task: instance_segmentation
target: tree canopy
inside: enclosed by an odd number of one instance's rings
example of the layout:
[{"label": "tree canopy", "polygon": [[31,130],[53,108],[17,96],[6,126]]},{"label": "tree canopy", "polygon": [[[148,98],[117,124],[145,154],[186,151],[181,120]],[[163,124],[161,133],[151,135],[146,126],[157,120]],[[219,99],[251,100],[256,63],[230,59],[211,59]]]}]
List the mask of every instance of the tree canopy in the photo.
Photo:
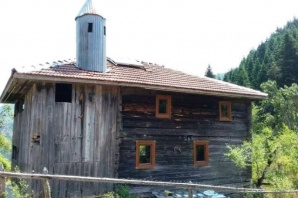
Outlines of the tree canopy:
[{"label": "tree canopy", "polygon": [[285,85],[283,88],[278,88],[276,81],[269,81],[261,85],[262,91],[268,93],[269,99],[260,102],[259,106],[254,106],[252,120],[252,140],[246,142],[240,146],[228,146],[229,151],[226,155],[240,168],[252,167],[252,182],[258,187],[262,187],[269,184],[270,188],[285,190],[286,189],[298,189],[298,183],[298,127],[298,85],[294,84],[290,87]]}]

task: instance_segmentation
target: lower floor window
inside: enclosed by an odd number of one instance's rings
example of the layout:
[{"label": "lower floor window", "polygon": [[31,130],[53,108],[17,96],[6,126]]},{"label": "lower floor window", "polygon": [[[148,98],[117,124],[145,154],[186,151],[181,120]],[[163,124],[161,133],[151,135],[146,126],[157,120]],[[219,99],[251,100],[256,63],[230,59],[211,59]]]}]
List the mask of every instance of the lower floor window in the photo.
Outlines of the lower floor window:
[{"label": "lower floor window", "polygon": [[193,155],[194,161],[194,165],[199,166],[207,165],[209,160],[209,153],[208,142],[206,141],[194,141],[193,144],[193,149],[194,157]]},{"label": "lower floor window", "polygon": [[153,168],[155,165],[155,141],[153,140],[137,140],[136,143],[136,168],[139,169],[146,169]]}]

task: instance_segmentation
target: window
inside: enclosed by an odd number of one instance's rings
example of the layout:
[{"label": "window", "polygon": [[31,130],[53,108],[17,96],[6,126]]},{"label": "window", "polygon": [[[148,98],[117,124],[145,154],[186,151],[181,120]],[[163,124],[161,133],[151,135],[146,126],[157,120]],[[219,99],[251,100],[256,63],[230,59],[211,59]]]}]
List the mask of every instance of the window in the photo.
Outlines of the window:
[{"label": "window", "polygon": [[231,105],[231,102],[227,101],[220,101],[219,104],[219,117],[220,121],[232,121]]},{"label": "window", "polygon": [[104,26],[104,34],[106,37],[106,26]]},{"label": "window", "polygon": [[136,143],[136,169],[149,169],[154,167],[155,165],[155,141],[153,140],[137,140]]},{"label": "window", "polygon": [[88,23],[88,32],[93,32],[93,23]]},{"label": "window", "polygon": [[159,118],[171,118],[171,96],[165,95],[157,95],[156,98],[156,117]]},{"label": "window", "polygon": [[17,160],[18,156],[18,148],[17,147],[13,145],[12,152],[12,158],[13,160]]},{"label": "window", "polygon": [[71,103],[72,97],[72,85],[70,84],[64,84],[56,83],[55,96],[55,102],[66,102]]},{"label": "window", "polygon": [[194,161],[194,165],[199,166],[207,165],[209,160],[209,153],[208,142],[206,141],[194,141],[193,145],[193,149],[194,157],[193,155]]},{"label": "window", "polygon": [[23,112],[25,107],[24,100],[25,99],[21,99],[19,100],[15,103],[14,114],[15,117],[17,114],[22,112],[22,110]]}]

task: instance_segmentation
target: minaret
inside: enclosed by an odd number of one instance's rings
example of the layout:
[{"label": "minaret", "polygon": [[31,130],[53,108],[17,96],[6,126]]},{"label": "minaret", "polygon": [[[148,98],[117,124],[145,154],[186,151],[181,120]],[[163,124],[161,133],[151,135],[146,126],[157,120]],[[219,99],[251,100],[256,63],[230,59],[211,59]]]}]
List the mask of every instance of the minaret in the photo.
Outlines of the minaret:
[{"label": "minaret", "polygon": [[94,8],[91,0],[87,0],[86,2],[75,19],[76,21],[76,49],[77,67],[86,70],[102,72],[106,72],[106,33],[105,18],[99,15]]}]

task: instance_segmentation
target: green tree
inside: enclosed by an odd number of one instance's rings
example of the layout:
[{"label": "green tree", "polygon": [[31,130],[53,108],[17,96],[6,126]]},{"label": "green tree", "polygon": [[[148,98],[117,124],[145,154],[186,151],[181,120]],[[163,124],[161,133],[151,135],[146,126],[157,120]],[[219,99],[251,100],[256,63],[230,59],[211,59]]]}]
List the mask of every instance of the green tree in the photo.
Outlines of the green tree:
[{"label": "green tree", "polygon": [[215,76],[212,71],[212,69],[210,65],[209,64],[205,73],[205,76],[211,78],[215,78]]},{"label": "green tree", "polygon": [[252,140],[246,142],[240,146],[228,146],[229,152],[226,154],[238,167],[243,168],[252,167],[252,182],[258,187],[263,187],[264,183],[269,184],[271,189],[279,189],[283,190],[288,189],[294,189],[298,187],[298,132],[298,119],[297,121],[298,104],[297,100],[298,96],[298,87],[296,83],[291,86],[278,89],[276,82],[273,81],[269,81],[261,85],[263,91],[267,92],[270,98],[261,102],[259,106],[254,106],[252,120]]},{"label": "green tree", "polygon": [[12,110],[11,106],[7,105],[5,105],[0,108],[0,161],[3,165],[6,171],[7,170],[11,170],[11,165],[10,161],[7,157],[7,153],[11,151],[11,141],[7,139],[5,129],[7,128],[6,126],[7,120],[11,118],[12,116]]},{"label": "green tree", "polygon": [[239,67],[238,76],[238,80],[237,84],[243,86],[249,87],[250,85],[250,83],[248,75],[244,67],[245,66],[241,66]]}]

